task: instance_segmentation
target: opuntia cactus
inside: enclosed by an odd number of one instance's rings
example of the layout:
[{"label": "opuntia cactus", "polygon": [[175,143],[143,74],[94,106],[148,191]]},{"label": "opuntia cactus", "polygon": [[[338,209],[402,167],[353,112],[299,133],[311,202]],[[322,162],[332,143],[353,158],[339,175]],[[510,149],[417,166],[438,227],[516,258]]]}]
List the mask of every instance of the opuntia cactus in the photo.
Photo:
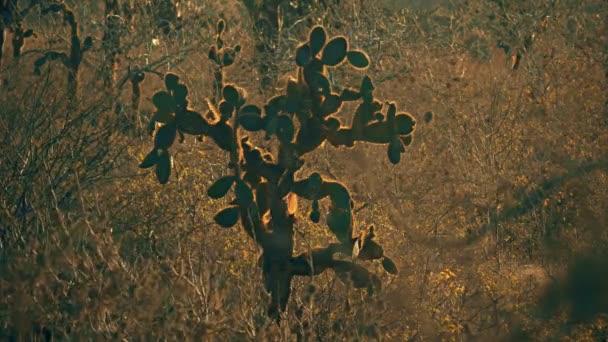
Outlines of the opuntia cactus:
[{"label": "opuntia cactus", "polygon": [[13,18],[13,14],[15,6],[14,0],[2,0],[0,3],[0,67],[2,64],[3,51],[5,39],[5,29],[11,25]]},{"label": "opuntia cactus", "polygon": [[24,29],[20,22],[15,27],[10,30],[13,32],[12,44],[13,46],[13,57],[16,59],[21,56],[22,49],[25,44],[25,39],[32,37],[34,33],[32,29]]},{"label": "opuntia cactus", "polygon": [[34,33],[32,29],[27,29],[23,28],[23,19],[28,13],[32,9],[39,4],[40,0],[30,0],[29,4],[23,8],[18,9],[15,0],[4,0],[0,2],[0,67],[2,64],[2,56],[5,39],[4,32],[7,28],[13,35],[12,39],[13,57],[17,58],[21,56],[22,49],[25,43],[25,39],[32,37]]},{"label": "opuntia cactus", "polygon": [[213,62],[214,85],[213,94],[211,101],[215,104],[219,103],[221,100],[224,81],[224,68],[232,65],[235,61],[237,56],[240,52],[241,48],[240,45],[233,46],[227,46],[223,39],[223,34],[227,28],[227,23],[223,20],[219,20],[216,26],[216,36],[215,43],[210,48],[208,52],[208,59]]},{"label": "opuntia cactus", "polygon": [[[374,97],[374,86],[370,76],[364,76],[360,84],[336,93],[327,78],[327,69],[345,64],[362,71],[371,63],[368,55],[351,47],[346,36],[330,37],[322,26],[316,26],[310,32],[309,39],[298,46],[295,54],[296,72],[289,80],[284,93],[271,98],[263,105],[249,103],[245,89],[233,84],[223,84],[219,103],[208,102],[209,111],[204,116],[192,110],[188,101],[188,89],[174,73],[165,75],[165,90],[157,92],[152,98],[157,110],[152,120],[151,130],[156,131],[153,148],[139,166],[143,168],[155,167],[158,181],[163,184],[169,181],[172,165],[170,151],[178,134],[200,135],[209,137],[222,149],[229,152],[231,174],[215,181],[207,190],[208,197],[219,199],[230,195],[232,201],[213,218],[220,227],[229,228],[240,222],[245,231],[262,249],[259,264],[262,269],[265,289],[272,295],[267,314],[278,321],[288,302],[293,276],[313,276],[332,268],[341,279],[349,280],[357,288],[378,289],[379,277],[366,269],[359,261],[381,260],[385,270],[395,275],[398,269],[375,239],[375,227],[357,227],[354,218],[354,203],[346,186],[315,172],[303,177],[295,175],[305,163],[304,156],[327,140],[331,145],[352,147],[356,141],[387,145],[388,158],[394,165],[398,163],[406,145],[410,145],[416,122],[410,114],[398,111],[395,102],[383,103]],[[294,234],[295,216],[298,210],[298,197],[312,202],[309,219],[318,224],[322,215],[319,202],[329,200],[329,210],[324,214],[326,224],[337,240],[325,246],[294,256]],[[274,155],[253,144],[245,132],[257,132],[277,144],[278,153]],[[340,116],[344,102],[358,102],[351,125],[343,123]],[[216,45],[210,49],[210,58],[220,65],[226,50]],[[225,24],[221,20],[218,26],[218,43]],[[336,253],[352,256],[351,261],[337,258]]]},{"label": "opuntia cactus", "polygon": [[70,50],[69,54],[62,52],[57,52],[53,51],[47,52],[41,57],[36,60],[34,64],[34,72],[40,75],[40,69],[46,62],[51,61],[58,60],[68,69],[67,78],[67,90],[68,98],[71,102],[76,98],[78,85],[78,74],[81,63],[83,59],[83,54],[92,48],[93,38],[89,36],[81,40],[78,30],[78,23],[75,18],[74,12],[64,3],[53,3],[41,10],[41,14],[56,13],[63,13],[63,23],[70,26]]}]

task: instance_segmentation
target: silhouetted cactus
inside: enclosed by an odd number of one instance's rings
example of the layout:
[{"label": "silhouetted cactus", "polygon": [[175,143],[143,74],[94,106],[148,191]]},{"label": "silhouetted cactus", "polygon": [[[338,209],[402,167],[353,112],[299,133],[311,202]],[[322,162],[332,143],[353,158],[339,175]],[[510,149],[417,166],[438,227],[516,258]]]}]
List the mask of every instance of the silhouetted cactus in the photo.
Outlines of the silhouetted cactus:
[{"label": "silhouetted cactus", "polygon": [[135,120],[135,125],[137,129],[141,129],[142,125],[140,113],[141,91],[141,84],[145,77],[145,73],[140,70],[132,70],[130,67],[128,71],[129,76],[129,80],[131,83],[132,92],[131,109],[133,113]]},{"label": "silhouetted cactus", "polygon": [[233,47],[229,46],[226,46],[222,37],[227,28],[226,22],[223,20],[219,20],[216,26],[216,35],[215,44],[211,46],[208,52],[208,59],[213,62],[214,83],[213,96],[211,101],[215,104],[219,103],[221,100],[224,81],[224,68],[232,65],[241,49],[240,44]]},{"label": "silhouetted cactus", "polygon": [[32,29],[27,29],[23,28],[23,19],[28,13],[31,10],[40,3],[40,0],[30,0],[29,4],[23,8],[18,9],[16,0],[2,0],[0,3],[0,67],[2,64],[2,57],[5,38],[5,30],[8,29],[13,35],[12,39],[13,55],[14,59],[20,57],[23,48],[25,43],[25,39],[32,37],[34,33]]},{"label": "silhouetted cactus", "polygon": [[13,46],[13,57],[18,59],[21,55],[21,51],[25,43],[25,39],[32,37],[34,33],[32,29],[24,29],[20,23],[10,30],[13,32],[12,44]]},{"label": "silhouetted cactus", "polygon": [[[350,49],[346,36],[329,37],[323,27],[317,26],[311,30],[309,39],[296,49],[297,72],[287,83],[285,93],[274,97],[262,106],[249,103],[245,90],[233,84],[216,83],[222,85],[218,104],[208,101],[209,110],[204,116],[189,108],[188,91],[177,75],[169,73],[165,77],[166,90],[157,92],[152,99],[157,109],[149,128],[156,131],[153,148],[141,164],[142,168],[156,167],[157,179],[163,184],[168,181],[171,168],[170,149],[178,134],[207,135],[222,149],[230,153],[229,167],[232,173],[215,181],[208,189],[207,195],[215,200],[233,193],[231,203],[215,215],[215,223],[228,229],[240,222],[246,232],[263,250],[259,263],[263,272],[265,289],[272,295],[268,315],[279,321],[280,312],[285,310],[291,289],[291,281],[294,276],[313,276],[331,268],[343,279],[350,281],[357,288],[366,288],[371,292],[379,286],[379,278],[357,262],[382,259],[382,264],[388,273],[396,274],[397,269],[393,261],[386,256],[382,247],[374,241],[375,233],[373,225],[356,233],[352,199],[349,191],[342,183],[325,178],[318,173],[313,173],[304,178],[295,176],[305,163],[303,157],[326,141],[335,146],[353,146],[356,141],[388,145],[388,157],[393,164],[398,163],[406,145],[410,143],[416,122],[410,114],[399,112],[395,103],[389,101],[384,112],[382,102],[374,98],[374,86],[370,76],[365,76],[357,89],[347,88],[340,93],[335,92],[327,78],[327,68],[347,63],[359,71],[371,63],[365,52]],[[327,199],[330,203],[325,219],[329,229],[335,235],[337,242],[294,256],[294,228],[298,197],[313,201],[309,217],[315,223],[320,221],[321,215],[319,202]],[[279,153],[275,156],[254,145],[243,131],[264,133],[265,138],[277,144]],[[225,23],[221,20],[218,24],[217,44],[210,49],[209,58],[223,68],[223,56],[229,50],[220,44]],[[344,102],[359,102],[351,122],[348,126],[338,118]],[[335,257],[337,253],[352,256],[352,260],[342,260]]]},{"label": "silhouetted cactus", "polygon": [[42,15],[50,13],[63,13],[63,23],[69,25],[70,29],[70,49],[69,54],[62,52],[56,52],[52,51],[48,52],[34,62],[34,72],[40,75],[40,69],[46,62],[58,60],[68,69],[67,78],[67,89],[68,99],[72,102],[75,98],[77,94],[78,82],[78,74],[81,63],[83,59],[83,54],[92,48],[93,40],[90,36],[82,40],[79,35],[78,27],[78,23],[75,18],[74,12],[65,4],[61,3],[54,3],[40,10]]},{"label": "silhouetted cactus", "polygon": [[3,54],[5,38],[5,32],[6,28],[12,24],[14,8],[15,8],[15,0],[1,0],[0,3],[0,67],[2,64]]}]

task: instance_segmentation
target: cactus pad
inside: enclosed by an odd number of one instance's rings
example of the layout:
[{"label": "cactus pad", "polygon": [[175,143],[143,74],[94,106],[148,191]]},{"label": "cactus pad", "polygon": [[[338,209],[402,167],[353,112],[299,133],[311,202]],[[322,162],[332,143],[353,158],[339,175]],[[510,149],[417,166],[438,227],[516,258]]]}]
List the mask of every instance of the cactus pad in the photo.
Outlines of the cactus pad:
[{"label": "cactus pad", "polygon": [[345,37],[341,36],[337,36],[332,39],[327,43],[323,49],[322,54],[321,60],[325,65],[329,66],[334,67],[340,64],[345,58],[347,54],[348,48],[348,41]]}]

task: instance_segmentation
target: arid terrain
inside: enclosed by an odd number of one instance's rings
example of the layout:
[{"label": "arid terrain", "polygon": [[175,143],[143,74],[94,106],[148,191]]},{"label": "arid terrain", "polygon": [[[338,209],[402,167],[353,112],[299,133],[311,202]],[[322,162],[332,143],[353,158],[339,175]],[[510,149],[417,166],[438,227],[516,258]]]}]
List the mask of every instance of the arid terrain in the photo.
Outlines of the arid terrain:
[{"label": "arid terrain", "polygon": [[[0,301],[0,341],[65,340],[344,341],[606,341],[608,337],[608,2],[599,0],[474,0],[452,1],[284,0],[93,0],[87,1],[1,0],[0,23],[3,30],[0,65]],[[264,151],[263,168],[253,168],[248,149]],[[271,125],[272,104],[282,100],[277,116],[288,123]],[[201,125],[183,125],[178,119],[186,109]],[[375,99],[380,107],[358,126],[364,108],[373,108]],[[270,184],[268,204],[263,204],[259,182]],[[328,35],[316,49],[314,26]],[[335,246],[337,259],[317,257]],[[323,111],[317,128],[301,133]],[[328,97],[340,102],[332,110]],[[318,183],[320,193],[308,193]]]}]

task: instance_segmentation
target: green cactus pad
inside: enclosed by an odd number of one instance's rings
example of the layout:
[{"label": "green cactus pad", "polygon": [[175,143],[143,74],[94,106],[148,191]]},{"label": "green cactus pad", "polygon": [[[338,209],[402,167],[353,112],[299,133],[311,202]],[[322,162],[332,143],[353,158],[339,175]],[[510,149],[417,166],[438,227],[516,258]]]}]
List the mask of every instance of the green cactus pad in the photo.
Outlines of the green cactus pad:
[{"label": "green cactus pad", "polygon": [[315,172],[305,179],[294,182],[293,191],[299,196],[305,198],[309,200],[317,200],[320,198],[320,194],[323,181],[321,175]]},{"label": "green cactus pad", "polygon": [[353,132],[351,129],[345,128],[341,128],[337,130],[333,136],[331,141],[332,145],[336,146],[340,146],[353,147],[354,145],[354,141]]},{"label": "green cactus pad", "polygon": [[150,122],[151,126],[151,131],[153,132],[155,127],[155,123],[163,123],[165,124],[173,122],[175,118],[175,116],[173,113],[160,111],[156,111],[153,115],[153,116]]},{"label": "green cactus pad", "polygon": [[217,23],[216,28],[216,32],[218,35],[223,33],[226,28],[226,24],[224,20],[222,19],[220,19]]},{"label": "green cactus pad", "polygon": [[386,257],[384,257],[382,261],[382,265],[383,267],[387,272],[395,275],[398,274],[398,269],[396,265],[390,258]]},{"label": "green cactus pad", "polygon": [[[243,153],[245,160],[247,164],[247,168],[255,168],[260,166],[263,162],[261,150],[252,146],[248,141],[248,137],[246,137],[241,140],[241,144],[243,148]],[[255,173],[251,173],[252,176]]]},{"label": "green cactus pad", "polygon": [[[81,52],[85,52],[90,50],[93,46],[93,38],[89,36],[88,36],[83,40]],[[33,30],[32,33],[33,35]]]},{"label": "green cactus pad", "polygon": [[426,123],[430,123],[433,119],[433,113],[431,112],[426,112],[424,115],[424,120]]},{"label": "green cactus pad", "polygon": [[233,115],[235,108],[234,104],[231,102],[226,100],[222,100],[219,105],[219,109],[221,116],[222,120],[226,120],[230,118]]},{"label": "green cactus pad", "polygon": [[233,49],[226,48],[223,53],[222,56],[222,66],[227,67],[233,64],[236,58],[236,51]]},{"label": "green cactus pad", "polygon": [[309,186],[313,189],[320,189],[322,185],[323,181],[322,176],[317,172],[315,172],[311,174],[308,179],[310,183]]},{"label": "green cactus pad", "polygon": [[360,92],[354,89],[348,88],[344,88],[346,89],[343,89],[340,96],[342,101],[355,101],[360,99],[361,97]]},{"label": "green cactus pad", "polygon": [[389,144],[388,149],[388,157],[392,164],[398,164],[400,160],[401,154],[401,153],[405,152],[405,150],[401,140],[399,137],[394,137]]},{"label": "green cactus pad", "polygon": [[312,60],[312,56],[313,57],[311,48],[309,44],[301,44],[296,50],[296,64],[300,67],[304,67],[308,65]]},{"label": "green cactus pad", "polygon": [[315,223],[319,223],[320,219],[320,215],[321,215],[319,210],[312,210],[309,215],[309,219],[313,222]]},{"label": "green cactus pad", "polygon": [[335,207],[350,210],[351,199],[347,188],[342,184],[338,182],[332,181],[325,181],[322,186],[322,190],[323,194],[329,195],[332,202]]},{"label": "green cactus pad", "polygon": [[303,121],[297,135],[296,139],[296,143],[300,152],[302,153],[306,153],[311,151],[318,147],[324,140],[325,138],[322,131],[322,127],[323,121],[316,117],[312,117]]},{"label": "green cactus pad", "polygon": [[301,84],[300,85],[296,79],[290,78],[287,85],[286,94],[286,98],[284,106],[284,110],[291,114],[300,113],[304,113],[308,112],[308,107],[306,99],[306,95],[304,90]]},{"label": "green cactus pad", "polygon": [[278,113],[284,109],[286,102],[287,99],[285,95],[279,95],[272,98],[268,101],[267,105],[264,106],[265,112],[267,117],[270,117],[278,115]]},{"label": "green cactus pad", "polygon": [[175,74],[171,73],[167,73],[164,78],[166,88],[169,90],[174,90],[177,86],[179,83],[179,76],[178,76]]},{"label": "green cactus pad", "polygon": [[391,102],[390,102],[388,107],[387,114],[387,120],[389,125],[393,124],[394,121],[396,116],[396,107],[395,103]]},{"label": "green cactus pad", "polygon": [[158,155],[158,159],[156,165],[155,173],[158,181],[161,184],[165,184],[168,182],[171,172],[171,168],[172,160],[170,155],[167,150],[164,149],[159,151]]},{"label": "green cactus pad", "polygon": [[253,114],[243,114],[245,115],[240,115],[238,119],[240,124],[245,130],[253,132],[259,131],[263,129],[265,125],[265,123],[264,119],[257,115]]},{"label": "green cactus pad", "polygon": [[234,176],[225,176],[220,178],[213,183],[207,190],[207,194],[210,198],[215,199],[223,198],[228,192],[236,180]]},{"label": "green cactus pad", "polygon": [[224,122],[218,122],[216,125],[211,127],[210,131],[210,135],[215,143],[222,149],[226,151],[231,151],[233,146],[232,137],[233,133],[233,129],[228,123]]},{"label": "green cactus pad", "polygon": [[139,168],[145,169],[153,166],[157,164],[158,158],[158,153],[156,149],[155,149],[146,155],[146,156],[139,166]]},{"label": "green cactus pad", "polygon": [[341,127],[341,123],[339,119],[334,117],[330,117],[325,120],[325,127],[331,131],[336,131]]},{"label": "green cactus pad", "polygon": [[174,98],[176,106],[181,106],[181,108],[185,108],[188,103],[186,99],[188,96],[188,87],[182,84],[177,84],[173,89],[173,100]]},{"label": "green cactus pad", "polygon": [[406,146],[410,146],[412,144],[413,140],[413,136],[411,135],[405,135],[407,136],[402,136],[400,137],[405,147]]},{"label": "green cactus pad", "polygon": [[295,131],[293,122],[289,116],[283,115],[278,116],[278,117],[276,134],[279,140],[283,143],[288,143],[292,141],[294,137]]},{"label": "green cactus pad", "polygon": [[406,113],[399,113],[395,119],[395,127],[397,134],[402,135],[408,135],[414,132],[416,121],[410,114]]},{"label": "green cactus pad", "polygon": [[311,54],[314,56],[318,54],[322,50],[325,45],[327,38],[327,34],[323,26],[316,26],[311,29],[309,37],[309,42],[311,49]]},{"label": "green cactus pad", "polygon": [[349,242],[350,238],[350,234],[352,230],[352,223],[351,214],[349,210],[338,208],[334,208],[328,212],[326,218],[327,224],[331,231],[333,232],[340,242],[345,243]]},{"label": "green cactus pad", "polygon": [[222,91],[223,97],[224,99],[234,105],[237,105],[239,102],[239,93],[237,89],[234,85],[230,84],[226,85],[225,85]]},{"label": "green cactus pad", "polygon": [[266,132],[265,137],[266,140],[270,140],[271,136],[275,134],[277,130],[278,124],[278,116],[273,116],[271,117],[267,116],[264,118],[265,124],[265,128],[264,128]]},{"label": "green cactus pad", "polygon": [[347,58],[348,60],[351,65],[358,69],[364,69],[368,67],[370,63],[369,57],[368,57],[366,53],[361,51],[356,50],[352,50],[347,52]]},{"label": "green cactus pad", "polygon": [[376,242],[370,240],[363,244],[362,248],[357,255],[357,259],[367,261],[376,260],[382,258],[384,254],[383,248]]},{"label": "green cactus pad", "polygon": [[175,123],[169,123],[159,128],[156,134],[154,142],[154,149],[167,149],[173,145],[176,135],[177,130]]},{"label": "green cactus pad", "polygon": [[260,108],[258,106],[252,105],[248,105],[240,109],[240,115],[249,115],[249,114],[258,116],[259,117],[260,117],[262,113]]},{"label": "green cactus pad", "polygon": [[373,82],[370,77],[366,75],[362,80],[362,82],[360,88],[360,93],[363,98],[366,102],[371,102],[373,99],[373,92],[375,88]]},{"label": "green cactus pad", "polygon": [[171,113],[175,112],[176,108],[176,103],[173,97],[168,92],[164,91],[159,91],[153,95],[152,100],[158,111],[164,114]]},{"label": "green cactus pad", "polygon": [[390,142],[393,135],[390,128],[385,120],[381,122],[375,122],[370,124],[365,127],[365,135],[366,141],[374,143],[382,144]]},{"label": "green cactus pad", "polygon": [[331,94],[331,86],[329,81],[327,77],[321,73],[312,73],[309,78],[308,82],[310,86],[314,92],[322,94],[326,96]]},{"label": "green cactus pad", "polygon": [[243,181],[241,180],[237,180],[235,191],[237,199],[237,203],[238,202],[240,206],[245,208],[252,204],[253,202],[253,193],[249,186]]},{"label": "green cactus pad", "polygon": [[238,222],[239,216],[239,206],[230,206],[223,209],[217,213],[214,217],[214,221],[221,226],[225,228],[229,228],[233,226]]},{"label": "green cactus pad", "polygon": [[324,117],[331,114],[338,112],[342,105],[342,101],[340,96],[336,94],[331,94],[325,98],[321,106],[320,111],[322,116]]},{"label": "green cactus pad", "polygon": [[345,58],[347,54],[348,48],[348,41],[345,37],[341,36],[337,36],[328,42],[323,49],[321,60],[323,64],[333,67],[339,65]]},{"label": "green cactus pad", "polygon": [[181,132],[193,135],[200,135],[208,133],[208,124],[206,120],[197,112],[189,110],[185,110],[187,111],[180,112],[177,118],[176,122],[178,130]]},{"label": "green cactus pad", "polygon": [[[307,66],[301,69],[303,71],[301,71],[304,77],[306,84],[310,85],[314,82],[314,78],[315,78],[317,74],[324,74],[325,72],[325,67],[319,58],[314,58]],[[300,79],[300,77],[297,78]]]}]

